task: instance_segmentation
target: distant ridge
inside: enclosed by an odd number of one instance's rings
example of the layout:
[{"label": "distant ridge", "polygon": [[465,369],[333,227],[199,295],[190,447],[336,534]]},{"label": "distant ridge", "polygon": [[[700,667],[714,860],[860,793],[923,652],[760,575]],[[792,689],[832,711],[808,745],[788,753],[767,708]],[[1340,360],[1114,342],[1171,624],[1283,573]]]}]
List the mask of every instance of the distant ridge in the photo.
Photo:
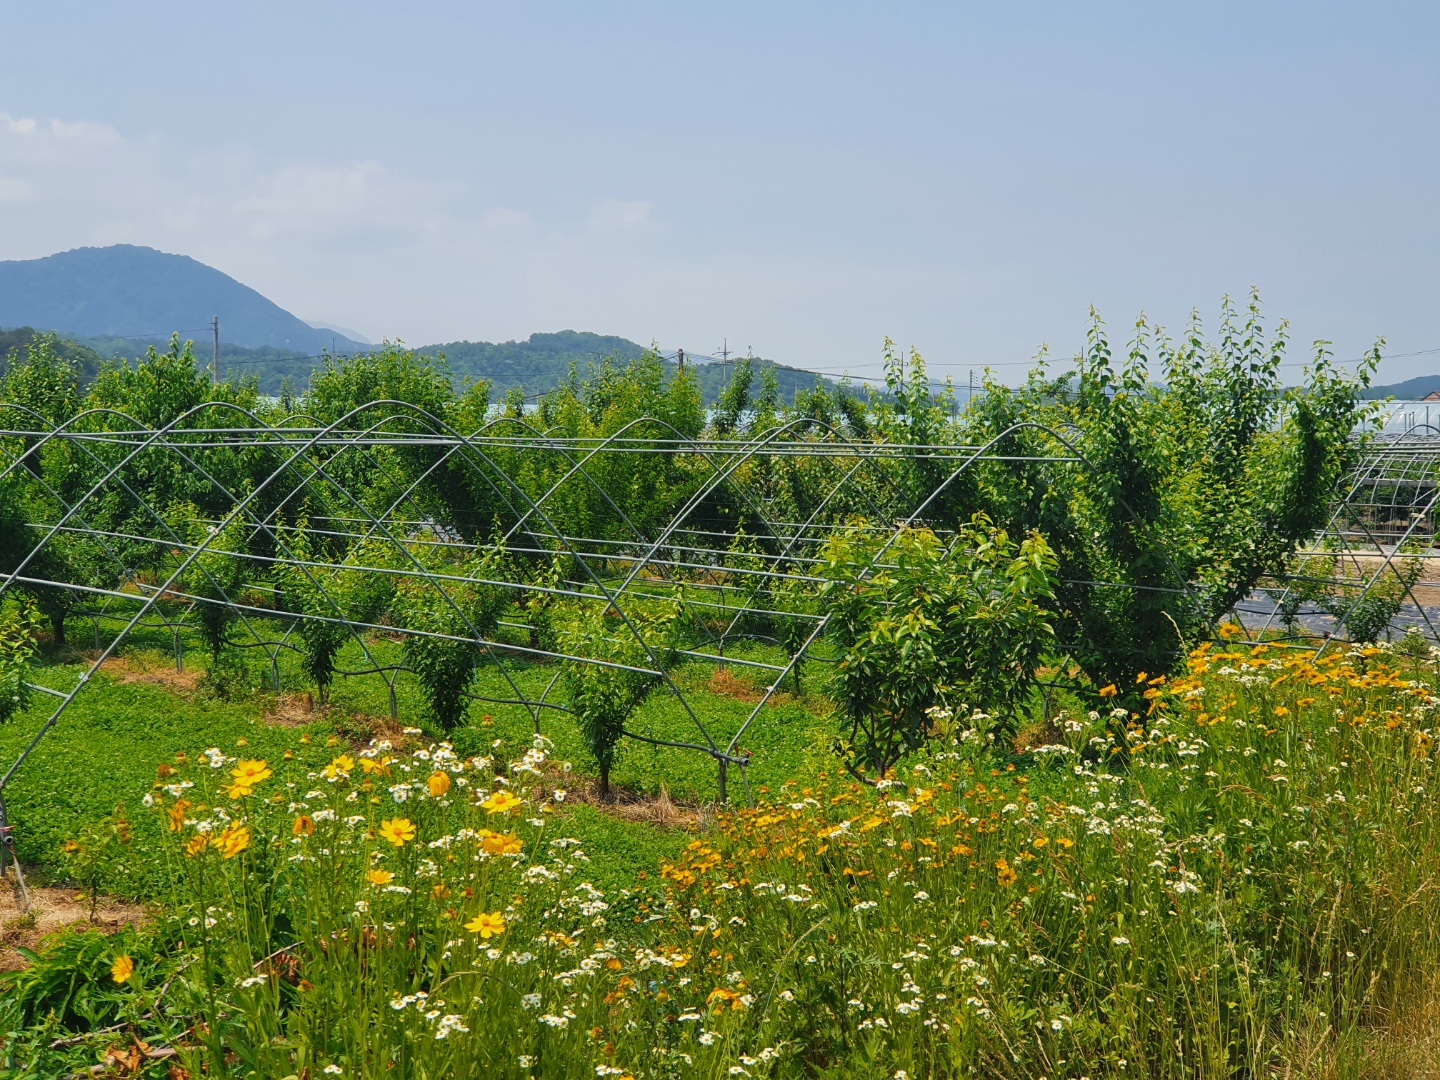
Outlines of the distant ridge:
[{"label": "distant ridge", "polygon": [[1440,390],[1440,374],[1421,376],[1393,384],[1369,387],[1364,393],[1364,397],[1374,399],[1393,397],[1399,400],[1419,400],[1429,393]]},{"label": "distant ridge", "polygon": [[80,248],[33,260],[0,261],[0,327],[34,327],[80,338],[166,339],[173,331],[204,344],[211,316],[219,315],[222,340],[244,348],[270,347],[309,355],[335,346],[342,350],[365,347],[328,329],[315,328],[233,278],[190,257],[132,245]]}]

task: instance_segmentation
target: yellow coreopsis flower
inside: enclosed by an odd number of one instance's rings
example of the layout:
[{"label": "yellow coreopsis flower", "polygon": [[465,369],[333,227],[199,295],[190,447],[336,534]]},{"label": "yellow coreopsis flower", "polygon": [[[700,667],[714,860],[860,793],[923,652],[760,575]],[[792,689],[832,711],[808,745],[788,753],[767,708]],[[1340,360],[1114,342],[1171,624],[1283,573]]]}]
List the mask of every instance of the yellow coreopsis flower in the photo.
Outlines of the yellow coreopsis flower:
[{"label": "yellow coreopsis flower", "polygon": [[196,857],[204,850],[208,842],[207,838],[203,833],[198,833],[186,843],[184,850],[186,855],[190,857]]},{"label": "yellow coreopsis flower", "polygon": [[522,804],[521,800],[508,791],[501,790],[495,792],[480,804],[488,813],[492,814],[511,811]]},{"label": "yellow coreopsis flower", "polygon": [[444,772],[436,771],[427,779],[427,787],[432,797],[439,798],[445,795],[451,789],[451,778]]},{"label": "yellow coreopsis flower", "polygon": [[249,846],[251,835],[248,826],[237,822],[233,822],[211,840],[211,844],[222,852],[222,856],[226,859],[230,859],[241,853]]},{"label": "yellow coreopsis flower", "polygon": [[236,783],[252,788],[274,774],[266,761],[259,759],[241,759],[231,771],[231,776],[235,778]]},{"label": "yellow coreopsis flower", "polygon": [[488,913],[482,911],[473,919],[465,924],[465,928],[471,932],[479,934],[483,940],[501,934],[505,931],[505,925],[503,913],[499,911]]},{"label": "yellow coreopsis flower", "polygon": [[381,869],[371,869],[366,872],[366,880],[371,884],[377,886],[381,886],[389,884],[394,878],[393,872]]},{"label": "yellow coreopsis flower", "polygon": [[131,957],[122,954],[114,960],[111,970],[112,978],[116,983],[123,984],[131,978],[134,972],[134,964]]},{"label": "yellow coreopsis flower", "polygon": [[379,828],[379,836],[398,848],[416,837],[416,826],[407,818],[395,818],[383,821]]},{"label": "yellow coreopsis flower", "polygon": [[342,776],[348,776],[355,766],[355,759],[348,755],[342,754],[335,757],[330,764],[321,770],[321,775],[329,779],[336,779]]},{"label": "yellow coreopsis flower", "polygon": [[481,832],[490,834],[482,837],[482,849],[486,852],[492,854],[517,854],[523,849],[523,842],[515,833],[501,834],[490,833],[488,829]]}]

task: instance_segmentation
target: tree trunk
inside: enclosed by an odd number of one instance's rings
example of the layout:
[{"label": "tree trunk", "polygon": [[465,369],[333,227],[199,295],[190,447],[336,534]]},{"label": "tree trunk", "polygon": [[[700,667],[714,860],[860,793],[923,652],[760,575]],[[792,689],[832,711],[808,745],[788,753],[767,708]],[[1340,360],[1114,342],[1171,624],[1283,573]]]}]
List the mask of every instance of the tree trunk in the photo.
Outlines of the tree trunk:
[{"label": "tree trunk", "polygon": [[65,618],[63,614],[51,614],[52,634],[52,641],[55,647],[64,646],[66,642],[65,633]]},{"label": "tree trunk", "polygon": [[600,776],[599,793],[602,800],[609,801],[611,793],[609,775],[610,770],[608,765],[600,764]]}]

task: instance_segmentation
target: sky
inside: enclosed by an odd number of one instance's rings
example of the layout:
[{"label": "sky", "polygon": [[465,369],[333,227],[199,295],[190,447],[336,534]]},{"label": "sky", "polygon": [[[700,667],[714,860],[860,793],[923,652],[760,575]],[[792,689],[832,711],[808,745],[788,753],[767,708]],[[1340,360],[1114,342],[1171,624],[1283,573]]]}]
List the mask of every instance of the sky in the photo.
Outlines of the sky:
[{"label": "sky", "polygon": [[703,355],[728,347],[823,372],[874,374],[886,335],[961,384],[985,366],[1014,382],[1043,343],[1059,358],[1081,346],[1092,304],[1122,344],[1141,312],[1177,332],[1193,308],[1214,327],[1222,297],[1259,288],[1269,319],[1289,318],[1295,363],[1322,337],[1347,361],[1385,336],[1381,383],[1440,371],[1440,139],[1440,5],[1417,3],[813,3],[463,3],[0,3],[0,259],[32,258],[79,246],[129,242],[189,255],[227,272],[303,318],[413,343],[524,338],[534,331],[589,330]]}]

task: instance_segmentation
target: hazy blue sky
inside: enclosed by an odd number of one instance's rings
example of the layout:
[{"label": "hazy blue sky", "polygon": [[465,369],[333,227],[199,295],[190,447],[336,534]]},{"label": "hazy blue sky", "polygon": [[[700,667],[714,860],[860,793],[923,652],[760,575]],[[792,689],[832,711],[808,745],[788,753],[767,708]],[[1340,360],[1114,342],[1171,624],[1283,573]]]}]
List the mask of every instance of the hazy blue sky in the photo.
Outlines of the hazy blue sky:
[{"label": "hazy blue sky", "polygon": [[1220,296],[1259,285],[1271,316],[1289,316],[1297,342],[1328,336],[1346,358],[1383,333],[1392,353],[1438,350],[1386,362],[1381,381],[1440,370],[1440,144],[1440,5],[1369,3],[671,4],[146,4],[0,3],[0,258],[29,258],[80,245],[130,242],[193,255],[252,285],[297,314],[411,342],[522,337],[535,330],[589,329],[704,353],[722,344],[825,371],[873,372],[884,334],[921,349],[938,375],[1025,361],[1042,341],[1063,356],[1078,346],[1092,302],[1122,339],[1140,309],[1176,328],[1194,305],[1213,321]]}]

